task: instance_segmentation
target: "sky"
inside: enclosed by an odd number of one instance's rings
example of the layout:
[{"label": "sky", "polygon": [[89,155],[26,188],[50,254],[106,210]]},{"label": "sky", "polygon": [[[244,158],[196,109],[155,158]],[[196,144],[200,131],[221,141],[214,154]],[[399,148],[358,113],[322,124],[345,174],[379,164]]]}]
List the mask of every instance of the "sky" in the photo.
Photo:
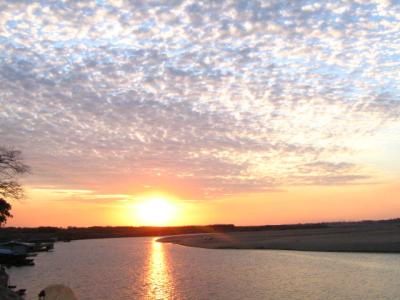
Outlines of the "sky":
[{"label": "sky", "polygon": [[0,144],[20,150],[33,172],[21,179],[26,191],[27,199],[13,203],[14,218],[7,224],[13,226],[35,226],[144,225],[135,213],[138,204],[152,198],[166,198],[178,212],[168,225],[226,223],[248,225],[391,218],[400,216],[400,59],[400,0],[311,1],[152,1],[148,0],[116,1],[3,1],[0,5]]}]

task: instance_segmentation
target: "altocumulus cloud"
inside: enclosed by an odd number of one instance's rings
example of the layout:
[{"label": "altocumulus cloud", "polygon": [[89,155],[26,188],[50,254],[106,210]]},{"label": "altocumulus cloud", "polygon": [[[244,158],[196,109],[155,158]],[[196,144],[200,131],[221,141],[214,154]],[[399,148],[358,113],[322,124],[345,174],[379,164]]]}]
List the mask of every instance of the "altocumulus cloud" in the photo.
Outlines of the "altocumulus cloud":
[{"label": "altocumulus cloud", "polygon": [[203,1],[139,1],[3,1],[0,5],[0,100],[1,142],[23,149],[36,171],[31,183],[97,189],[119,176],[133,179],[131,185],[143,185],[143,178],[168,177],[184,185],[189,182],[201,187],[200,197],[214,197],[222,194],[249,191],[275,190],[281,186],[308,184],[349,184],[370,182],[374,174],[350,161],[355,152],[354,142],[373,135],[386,126],[399,123],[400,109],[399,93],[400,81],[400,1]]}]

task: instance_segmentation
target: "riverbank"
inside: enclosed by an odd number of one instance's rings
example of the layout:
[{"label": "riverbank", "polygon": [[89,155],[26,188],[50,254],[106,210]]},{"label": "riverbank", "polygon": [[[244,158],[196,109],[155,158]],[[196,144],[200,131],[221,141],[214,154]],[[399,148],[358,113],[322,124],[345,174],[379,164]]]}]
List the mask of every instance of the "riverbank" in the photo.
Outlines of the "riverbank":
[{"label": "riverbank", "polygon": [[23,298],[17,293],[13,291],[8,288],[9,277],[4,268],[2,267],[0,267],[0,299],[3,300],[23,300]]},{"label": "riverbank", "polygon": [[168,226],[162,227],[146,226],[142,227],[122,226],[69,227],[68,228],[48,227],[29,228],[7,227],[0,228],[0,242],[16,241],[31,242],[63,241],[68,242],[73,240],[90,239],[116,238],[129,237],[145,237],[150,236],[155,237],[192,234],[201,234],[241,232],[248,232],[285,231],[297,229],[305,230],[324,229],[333,228],[339,226],[372,226],[396,224],[400,225],[400,219],[391,219],[387,220],[361,221],[341,223],[317,223],[295,224],[268,225],[246,226],[237,226],[233,224],[221,224],[189,226]]},{"label": "riverbank", "polygon": [[0,299],[3,300],[23,300],[23,298],[16,293],[7,288],[3,287],[0,287]]},{"label": "riverbank", "polygon": [[158,239],[159,242],[172,243],[187,246],[214,249],[264,249],[287,250],[312,251],[345,252],[370,252],[393,253],[400,253],[400,222],[392,223],[355,223],[333,224],[326,228],[306,229],[268,230],[252,232],[232,232],[207,234],[185,235],[166,237]]}]

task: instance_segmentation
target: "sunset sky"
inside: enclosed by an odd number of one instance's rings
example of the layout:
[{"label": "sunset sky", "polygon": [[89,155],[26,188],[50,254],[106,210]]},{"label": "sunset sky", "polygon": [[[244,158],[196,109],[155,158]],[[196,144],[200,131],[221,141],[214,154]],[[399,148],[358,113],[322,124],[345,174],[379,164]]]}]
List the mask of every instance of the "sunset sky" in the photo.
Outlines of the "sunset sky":
[{"label": "sunset sky", "polygon": [[7,225],[22,226],[152,225],[138,216],[139,206],[150,199],[162,199],[171,204],[174,211],[166,225],[225,223],[244,225],[392,218],[400,215],[400,0],[310,1],[135,1],[10,1],[0,3],[0,144],[20,150],[33,172],[22,179],[27,195],[25,200],[12,203],[14,217]]}]

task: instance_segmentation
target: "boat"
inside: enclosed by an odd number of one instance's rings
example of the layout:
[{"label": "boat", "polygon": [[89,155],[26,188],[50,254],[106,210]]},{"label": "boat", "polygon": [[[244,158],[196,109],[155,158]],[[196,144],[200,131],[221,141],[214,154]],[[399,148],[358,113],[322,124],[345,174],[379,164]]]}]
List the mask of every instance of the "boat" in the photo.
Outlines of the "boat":
[{"label": "boat", "polygon": [[31,252],[46,252],[51,250],[54,249],[54,243],[52,242],[28,242],[12,241],[8,241],[10,242],[1,243],[0,246],[2,248],[7,248],[20,253]]},{"label": "boat", "polygon": [[33,259],[28,258],[28,253],[19,253],[9,249],[5,248],[0,248],[0,264],[7,266],[30,266],[34,265],[34,263]]}]

